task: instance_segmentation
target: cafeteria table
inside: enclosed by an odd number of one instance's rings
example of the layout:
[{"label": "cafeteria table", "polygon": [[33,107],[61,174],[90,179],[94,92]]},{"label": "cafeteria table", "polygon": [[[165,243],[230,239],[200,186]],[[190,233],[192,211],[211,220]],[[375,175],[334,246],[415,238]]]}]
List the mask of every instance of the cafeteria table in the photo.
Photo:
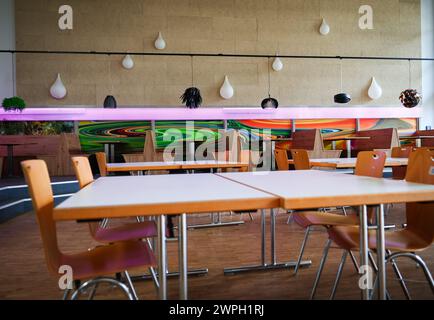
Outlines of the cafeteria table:
[{"label": "cafeteria table", "polygon": [[[238,169],[241,171],[247,171],[249,164],[245,162],[224,161],[216,160],[195,160],[191,161],[171,161],[149,162],[110,163],[108,163],[106,167],[108,172],[125,172],[136,171],[140,176],[143,171],[148,171],[186,170],[190,172],[194,172],[194,170],[205,169],[209,169],[212,171],[218,169],[229,169],[227,168]],[[227,226],[231,226],[243,224],[245,222],[241,220],[225,222],[222,222],[220,213],[217,214],[217,218],[216,220],[214,212],[212,215],[212,222],[203,224],[193,225],[189,225],[189,228],[203,228]],[[171,222],[169,218],[170,226]]]},{"label": "cafeteria table", "polygon": [[[341,169],[351,169],[356,167],[357,158],[323,158],[319,159],[310,159],[309,161],[311,166],[316,167],[334,168]],[[385,167],[391,167],[408,166],[408,158],[386,158]],[[293,158],[287,161],[290,164],[294,164]]]},{"label": "cafeteria table", "polygon": [[[1,143],[0,146],[6,146],[7,148],[7,166],[8,170],[6,176],[7,177],[9,178],[14,176],[14,147],[16,146],[20,146],[36,144],[37,143],[27,142],[17,142],[15,143]],[[0,173],[0,178],[1,176],[1,171]]]},{"label": "cafeteria table", "polygon": [[102,141],[97,140],[99,141],[89,141],[90,143],[101,144],[104,146],[104,151],[106,154],[107,158],[107,162],[114,162],[115,160],[116,153],[115,150],[115,146],[118,145],[125,145],[128,143],[125,141],[119,140],[115,141],[115,140],[110,141],[106,141],[100,140]]},{"label": "cafeteria table", "polygon": [[239,169],[243,171],[247,171],[249,164],[244,162],[223,161],[213,160],[196,160],[192,161],[171,161],[149,162],[140,162],[118,163],[107,163],[107,172],[118,172],[135,171],[139,172],[146,171],[173,170],[179,170],[181,169],[186,170],[209,169],[225,169],[230,168]]},{"label": "cafeteria table", "polygon": [[[308,170],[300,171],[249,172],[241,173],[219,173],[218,175],[227,179],[276,196],[280,198],[280,207],[289,210],[300,210],[312,208],[348,206],[360,206],[360,219],[361,233],[360,250],[361,266],[368,265],[367,205],[378,205],[377,218],[377,242],[379,295],[380,299],[386,299],[386,280],[384,226],[384,204],[413,202],[434,201],[434,185],[411,183],[404,181],[342,174],[331,171]],[[370,288],[362,288],[362,299],[369,299]]]},{"label": "cafeteria table", "polygon": [[167,260],[165,227],[166,215],[179,215],[179,241],[178,245],[180,266],[180,299],[188,299],[187,272],[187,230],[186,215],[195,213],[222,212],[234,210],[248,210],[269,209],[278,207],[280,202],[279,198],[275,196],[218,176],[214,174],[184,174],[182,175],[162,175],[128,176],[102,177],[74,194],[56,207],[53,214],[56,221],[67,220],[86,220],[143,216],[156,216],[158,228],[158,259],[159,299],[167,299],[167,293],[166,264]]}]

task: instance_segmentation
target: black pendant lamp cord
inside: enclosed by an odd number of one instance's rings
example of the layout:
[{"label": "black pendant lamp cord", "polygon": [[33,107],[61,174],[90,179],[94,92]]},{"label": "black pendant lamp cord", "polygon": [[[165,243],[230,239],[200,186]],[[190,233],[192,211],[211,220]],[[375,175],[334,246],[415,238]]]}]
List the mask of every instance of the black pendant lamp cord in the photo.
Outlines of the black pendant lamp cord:
[{"label": "black pendant lamp cord", "polygon": [[271,86],[270,71],[270,58],[267,58],[268,74],[268,97],[271,98]]},{"label": "black pendant lamp cord", "polygon": [[409,64],[409,89],[413,88],[412,87],[412,80],[411,65],[411,61],[410,59],[408,60]]},{"label": "black pendant lamp cord", "polygon": [[340,91],[342,94],[343,90],[343,73],[342,58],[340,58]]},{"label": "black pendant lamp cord", "polygon": [[194,57],[195,56],[191,55],[191,74],[192,72],[191,77],[191,86],[194,87],[194,60],[193,62]]}]

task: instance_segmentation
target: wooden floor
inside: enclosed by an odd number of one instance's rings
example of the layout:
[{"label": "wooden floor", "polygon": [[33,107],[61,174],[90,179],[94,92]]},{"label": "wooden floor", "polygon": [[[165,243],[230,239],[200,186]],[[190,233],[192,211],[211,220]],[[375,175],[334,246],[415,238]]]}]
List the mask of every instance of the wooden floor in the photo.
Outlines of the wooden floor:
[{"label": "wooden floor", "polygon": [[[209,275],[189,278],[189,299],[308,299],[314,278],[326,239],[326,233],[320,227],[312,233],[304,256],[313,262],[311,267],[302,269],[296,277],[291,270],[279,270],[263,272],[256,272],[227,276],[223,275],[223,267],[253,264],[259,262],[260,242],[260,217],[255,214],[255,220],[250,222],[247,214],[241,217],[246,221],[245,225],[207,229],[192,229],[189,233],[189,264],[191,268],[208,267]],[[59,299],[63,293],[58,289],[56,278],[48,274],[46,267],[37,224],[33,213],[28,213],[0,225],[0,299]],[[277,253],[280,261],[295,260],[305,231],[293,223],[286,224],[287,215],[282,211],[278,216],[277,231]],[[96,245],[90,238],[86,225],[69,222],[57,225],[61,250],[67,252],[81,251]],[[434,299],[433,294],[424,279],[421,269],[411,262],[402,259],[399,265],[407,280],[413,299]],[[317,299],[328,299],[330,291],[341,255],[341,250],[332,249],[317,293]],[[348,260],[336,299],[360,299],[360,294],[357,285],[358,277],[350,260]],[[134,283],[140,299],[157,299],[153,284],[149,280]],[[388,268],[388,289],[393,299],[405,299],[390,268]],[[107,299],[124,298],[117,289],[101,286],[95,299]],[[403,222],[404,213],[403,206],[396,204],[387,217],[389,223]],[[170,270],[177,270],[177,242],[168,244]],[[172,277],[169,281],[169,299],[178,299],[178,279]],[[434,250],[431,248],[421,255],[432,269],[434,264]],[[189,218],[189,224],[209,221],[209,215]],[[226,215],[222,218],[227,221],[240,219],[239,215]],[[269,225],[267,220],[267,238]],[[140,270],[131,273],[138,274]]]}]

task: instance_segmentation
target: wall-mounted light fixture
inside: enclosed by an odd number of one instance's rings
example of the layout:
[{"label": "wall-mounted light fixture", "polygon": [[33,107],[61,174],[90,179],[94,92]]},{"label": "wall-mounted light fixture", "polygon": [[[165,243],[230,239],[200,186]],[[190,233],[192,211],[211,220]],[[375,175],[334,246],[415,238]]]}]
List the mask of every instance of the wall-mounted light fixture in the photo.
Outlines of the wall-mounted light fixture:
[{"label": "wall-mounted light fixture", "polygon": [[324,18],[323,17],[322,23],[319,30],[320,34],[325,36],[325,35],[329,34],[330,30],[330,26],[329,26]]},{"label": "wall-mounted light fixture", "polygon": [[227,100],[232,98],[234,94],[234,90],[228,79],[228,77],[226,74],[225,77],[224,82],[220,89],[220,95],[222,98]]},{"label": "wall-mounted light fixture", "polygon": [[50,89],[50,94],[53,98],[58,99],[62,99],[66,96],[67,92],[66,88],[63,83],[61,79],[60,74],[57,74],[57,77]]},{"label": "wall-mounted light fixture", "polygon": [[132,58],[129,54],[127,54],[122,61],[122,65],[125,69],[129,69],[128,70],[133,68],[134,66],[134,62]]},{"label": "wall-mounted light fixture", "polygon": [[368,95],[372,100],[376,100],[380,98],[381,98],[383,92],[381,87],[376,80],[375,77],[372,77],[372,79],[370,87],[368,91]]},{"label": "wall-mounted light fixture", "polygon": [[162,38],[162,33],[160,32],[159,31],[158,35],[157,39],[156,39],[154,44],[156,49],[159,50],[161,50],[165,49],[166,45],[166,43],[163,37]]},{"label": "wall-mounted light fixture", "polygon": [[282,70],[283,68],[283,63],[280,58],[279,58],[277,54],[273,62],[272,66],[273,70],[277,71],[278,72]]}]

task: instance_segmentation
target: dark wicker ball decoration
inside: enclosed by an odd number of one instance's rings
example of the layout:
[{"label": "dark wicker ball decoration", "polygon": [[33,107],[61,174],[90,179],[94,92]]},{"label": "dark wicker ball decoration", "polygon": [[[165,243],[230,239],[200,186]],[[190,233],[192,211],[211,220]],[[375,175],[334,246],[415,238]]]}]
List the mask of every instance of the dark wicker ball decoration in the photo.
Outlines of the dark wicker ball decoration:
[{"label": "dark wicker ball decoration", "polygon": [[189,87],[191,88],[187,88],[180,98],[183,103],[189,108],[191,109],[198,108],[202,103],[202,97],[199,89],[195,87]]},{"label": "dark wicker ball decoration", "polygon": [[407,108],[412,108],[417,106],[421,101],[421,95],[414,89],[407,89],[401,93],[399,98],[403,106]]}]

